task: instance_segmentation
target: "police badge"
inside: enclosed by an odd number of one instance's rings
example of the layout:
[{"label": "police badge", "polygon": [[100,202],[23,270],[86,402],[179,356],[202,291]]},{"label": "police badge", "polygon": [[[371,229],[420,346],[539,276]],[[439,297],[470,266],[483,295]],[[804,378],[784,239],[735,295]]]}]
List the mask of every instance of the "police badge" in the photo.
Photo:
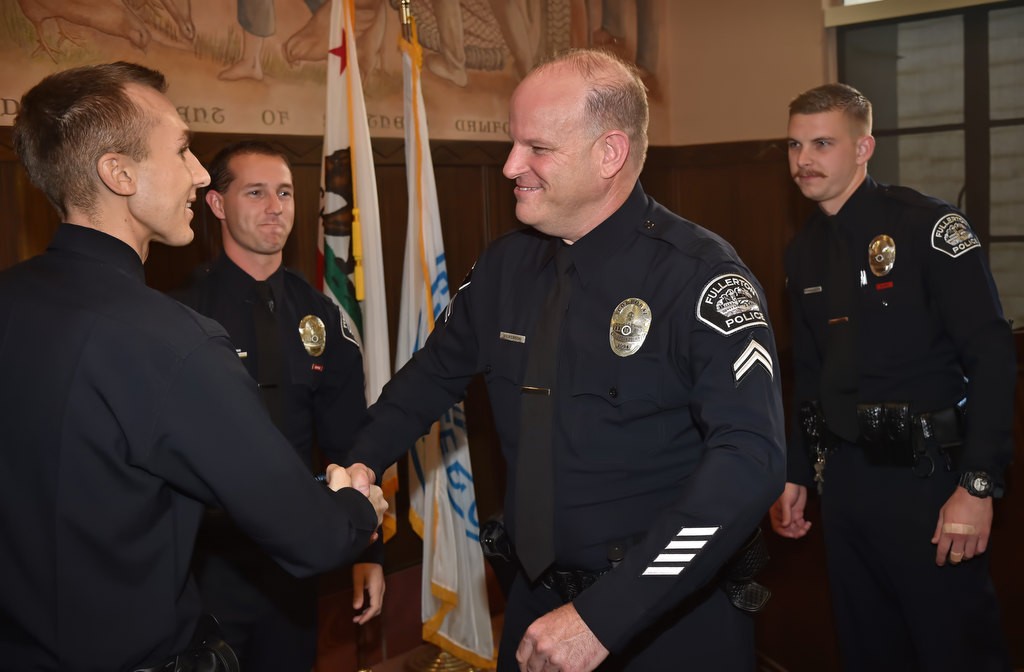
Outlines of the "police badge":
[{"label": "police badge", "polygon": [[873,239],[869,245],[868,254],[869,266],[873,274],[877,277],[882,277],[888,274],[892,269],[894,265],[896,253],[896,248],[894,240],[889,236],[885,234],[881,234]]},{"label": "police badge", "polygon": [[326,330],[324,322],[318,317],[314,315],[307,315],[300,320],[298,331],[304,347],[309,355],[317,357],[323,354],[326,344]]},{"label": "police badge", "polygon": [[611,319],[609,335],[610,346],[613,353],[621,357],[629,356],[636,353],[642,345],[649,331],[652,320],[651,309],[644,300],[637,298],[628,298],[619,303],[614,310]]}]

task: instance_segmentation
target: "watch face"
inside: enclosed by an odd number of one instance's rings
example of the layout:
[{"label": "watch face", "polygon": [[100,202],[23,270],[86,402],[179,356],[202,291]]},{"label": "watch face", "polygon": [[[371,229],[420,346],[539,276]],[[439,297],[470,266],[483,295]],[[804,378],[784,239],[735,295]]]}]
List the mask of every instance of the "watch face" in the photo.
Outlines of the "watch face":
[{"label": "watch face", "polygon": [[989,483],[987,478],[979,475],[973,479],[972,484],[973,489],[977,491],[982,492],[988,489]]}]

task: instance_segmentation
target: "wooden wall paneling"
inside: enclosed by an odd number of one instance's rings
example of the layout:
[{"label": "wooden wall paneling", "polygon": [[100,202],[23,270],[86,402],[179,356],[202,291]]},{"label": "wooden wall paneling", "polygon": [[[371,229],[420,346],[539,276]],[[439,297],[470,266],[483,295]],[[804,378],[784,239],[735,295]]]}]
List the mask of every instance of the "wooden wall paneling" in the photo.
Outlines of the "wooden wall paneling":
[{"label": "wooden wall paneling", "polygon": [[43,193],[32,185],[13,148],[11,127],[0,127],[0,195],[5,205],[0,232],[0,268],[4,268],[22,260],[41,253],[47,246],[61,219]]}]

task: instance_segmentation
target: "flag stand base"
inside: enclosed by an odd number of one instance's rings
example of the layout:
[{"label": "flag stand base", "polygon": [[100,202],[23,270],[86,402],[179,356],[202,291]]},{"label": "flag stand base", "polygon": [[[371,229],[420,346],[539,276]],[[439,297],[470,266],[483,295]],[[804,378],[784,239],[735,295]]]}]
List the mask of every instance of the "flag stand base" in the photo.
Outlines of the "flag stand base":
[{"label": "flag stand base", "polygon": [[421,647],[408,658],[405,664],[405,671],[410,672],[480,672],[479,668],[474,667],[432,644],[427,644]]}]

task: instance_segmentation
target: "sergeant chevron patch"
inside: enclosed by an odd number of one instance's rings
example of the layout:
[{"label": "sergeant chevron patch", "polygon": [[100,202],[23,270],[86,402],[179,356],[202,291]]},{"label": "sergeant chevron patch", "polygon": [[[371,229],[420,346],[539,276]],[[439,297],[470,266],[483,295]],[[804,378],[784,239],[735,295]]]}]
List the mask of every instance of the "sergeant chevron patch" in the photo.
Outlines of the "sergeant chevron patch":
[{"label": "sergeant chevron patch", "polygon": [[686,569],[696,556],[719,530],[719,526],[713,527],[683,527],[643,572],[642,576],[676,576]]},{"label": "sergeant chevron patch", "polygon": [[773,365],[771,356],[768,350],[755,339],[752,338],[743,352],[736,360],[733,365],[735,383],[739,384],[740,380],[756,365],[760,364],[769,374],[773,379]]}]

